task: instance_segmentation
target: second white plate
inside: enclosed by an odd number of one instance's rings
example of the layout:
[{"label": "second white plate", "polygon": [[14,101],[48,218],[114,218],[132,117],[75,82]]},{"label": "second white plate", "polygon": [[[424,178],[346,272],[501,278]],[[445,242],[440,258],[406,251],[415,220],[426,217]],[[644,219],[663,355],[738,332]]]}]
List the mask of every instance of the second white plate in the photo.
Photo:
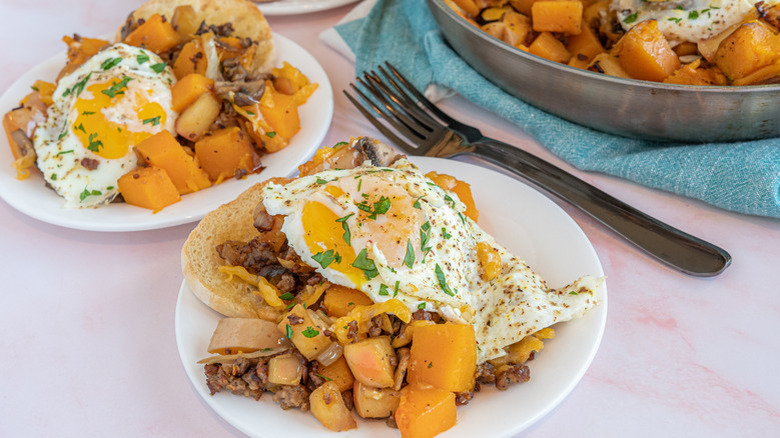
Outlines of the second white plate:
[{"label": "second white plate", "polygon": [[[52,190],[47,188],[40,173],[35,172],[29,179],[21,181],[16,179],[16,172],[11,166],[13,158],[5,135],[0,135],[0,197],[16,209],[32,217],[45,222],[70,228],[94,231],[133,231],[163,228],[199,220],[208,212],[233,199],[245,189],[258,182],[273,177],[291,176],[297,173],[297,166],[320,147],[332,120],[333,112],[333,94],[330,82],[324,70],[315,58],[303,48],[287,38],[277,34],[274,38],[279,58],[279,66],[283,60],[302,71],[311,81],[320,84],[306,104],[300,107],[301,130],[293,137],[289,146],[276,153],[264,155],[261,160],[266,167],[263,171],[240,180],[233,179],[201,191],[183,196],[182,200],[156,213],[149,210],[120,203],[116,203],[95,209],[67,209],[63,207],[64,201]],[[65,54],[54,57],[42,63],[18,79],[0,98],[0,115],[17,106],[19,101],[30,92],[30,86],[38,79],[52,81],[65,63]]]},{"label": "second white plate", "polygon": [[266,15],[289,15],[302,14],[326,10],[356,2],[358,0],[277,0],[272,2],[262,3],[257,3],[258,8]]},{"label": "second white plate", "polygon": [[[412,161],[425,172],[432,171],[449,174],[470,183],[480,214],[478,223],[512,252],[524,260],[553,287],[561,287],[586,274],[603,276],[602,267],[592,246],[578,225],[558,206],[540,193],[519,181],[485,168],[457,161],[432,158],[412,157]],[[486,384],[466,406],[459,407],[457,425],[439,436],[443,438],[509,437],[532,425],[555,407],[569,394],[585,373],[597,351],[606,322],[607,308],[607,292],[605,284],[595,293],[601,303],[582,318],[556,325],[556,338],[545,342],[545,347],[530,364],[531,380],[502,392]],[[246,434],[257,437],[295,436],[316,437],[346,436],[399,438],[399,431],[388,428],[383,421],[360,420],[356,431],[340,434],[328,431],[310,414],[294,410],[282,411],[268,393],[259,401],[227,393],[209,394],[202,366],[195,362],[207,356],[207,345],[221,315],[201,303],[183,282],[180,290],[175,313],[175,329],[180,356],[188,376],[197,391],[219,416]]]}]

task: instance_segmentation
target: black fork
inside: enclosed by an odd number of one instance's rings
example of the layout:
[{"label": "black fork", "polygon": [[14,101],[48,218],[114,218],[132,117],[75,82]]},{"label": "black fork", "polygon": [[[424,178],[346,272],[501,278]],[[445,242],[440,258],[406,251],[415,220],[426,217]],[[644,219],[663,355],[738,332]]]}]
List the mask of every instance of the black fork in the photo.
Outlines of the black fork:
[{"label": "black fork", "polygon": [[386,68],[378,66],[379,72],[368,72],[349,85],[360,99],[344,89],[345,95],[369,121],[392,142],[409,154],[446,158],[467,154],[477,156],[510,171],[575,206],[647,253],[673,268],[690,275],[708,277],[717,275],[729,266],[732,258],[725,250],[664,223],[632,207],[552,164],[523,150],[497,140],[486,137],[476,128],[455,120],[439,109],[410,84],[392,65],[386,63]]}]

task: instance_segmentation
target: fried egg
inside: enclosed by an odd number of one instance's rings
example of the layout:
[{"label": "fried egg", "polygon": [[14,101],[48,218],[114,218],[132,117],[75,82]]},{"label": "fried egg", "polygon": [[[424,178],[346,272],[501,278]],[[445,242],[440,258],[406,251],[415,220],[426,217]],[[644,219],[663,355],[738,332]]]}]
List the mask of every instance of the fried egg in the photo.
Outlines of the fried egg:
[{"label": "fried egg", "polygon": [[634,26],[638,22],[652,19],[656,20],[659,29],[671,43],[690,42],[695,43],[703,39],[709,38],[720,33],[729,27],[741,21],[759,0],[613,0],[611,6],[623,28],[627,30]]},{"label": "fried egg", "polygon": [[176,114],[171,108],[171,85],[176,81],[171,70],[155,53],[123,44],[116,44],[99,52],[70,74],[61,78],[53,95],[53,104],[49,107],[46,120],[36,130],[33,140],[37,156],[37,164],[48,184],[64,199],[66,208],[95,207],[108,203],[118,195],[117,179],[137,166],[137,159],[133,146],[148,137],[165,129],[174,133]]},{"label": "fried egg", "polygon": [[[552,289],[520,259],[514,256],[465,215],[466,207],[455,194],[436,185],[405,159],[400,159],[390,167],[374,167],[367,162],[355,169],[329,170],[296,179],[284,185],[269,183],[265,188],[263,203],[268,213],[285,217],[282,229],[290,245],[302,259],[330,282],[360,290],[377,302],[398,299],[413,312],[422,309],[439,313],[447,320],[475,326],[479,362],[504,355],[503,348],[544,327],[579,316],[597,303],[592,294],[602,280],[585,276],[571,285],[557,290]],[[489,248],[501,260],[501,269],[494,278],[485,281],[478,251],[479,244]]]}]

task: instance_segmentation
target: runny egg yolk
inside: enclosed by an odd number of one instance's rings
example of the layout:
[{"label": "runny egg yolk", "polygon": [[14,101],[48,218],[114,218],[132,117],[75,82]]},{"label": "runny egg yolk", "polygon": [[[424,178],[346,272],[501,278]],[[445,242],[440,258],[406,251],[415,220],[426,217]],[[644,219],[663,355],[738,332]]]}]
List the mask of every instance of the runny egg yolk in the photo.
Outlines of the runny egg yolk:
[{"label": "runny egg yolk", "polygon": [[74,107],[77,114],[71,128],[85,148],[106,159],[115,159],[124,157],[128,152],[129,148],[152,135],[151,128],[166,123],[166,113],[159,103],[150,101],[151,90],[141,90],[137,88],[128,88],[128,83],[134,79],[126,77],[120,80],[115,78],[106,82],[91,84],[86,90],[90,93],[82,93],[75,103]]},{"label": "runny egg yolk", "polygon": [[311,198],[304,203],[301,216],[305,242],[315,259],[331,249],[330,257],[336,257],[327,267],[343,274],[358,287],[371,278],[364,263],[358,260],[362,249],[369,248],[363,256],[372,258],[371,244],[375,246],[384,256],[390,268],[401,268],[410,257],[416,260],[420,259],[419,236],[423,216],[421,210],[414,208],[415,199],[400,187],[388,185],[370,175],[363,175],[358,180],[344,179],[324,185],[320,196]]}]

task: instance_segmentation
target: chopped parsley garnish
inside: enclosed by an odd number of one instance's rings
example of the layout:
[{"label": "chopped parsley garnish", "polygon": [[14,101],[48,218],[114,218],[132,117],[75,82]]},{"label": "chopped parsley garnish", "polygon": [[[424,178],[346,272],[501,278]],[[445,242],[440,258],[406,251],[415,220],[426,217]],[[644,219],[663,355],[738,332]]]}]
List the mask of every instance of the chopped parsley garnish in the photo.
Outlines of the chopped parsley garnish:
[{"label": "chopped parsley garnish", "polygon": [[122,80],[113,84],[109,89],[100,91],[104,94],[112,98],[119,94],[124,94],[123,89],[126,89],[129,82],[132,78],[125,75]]},{"label": "chopped parsley garnish", "polygon": [[52,174],[50,178],[52,181],[56,181],[57,180],[57,176],[56,174]]},{"label": "chopped parsley garnish", "polygon": [[348,144],[348,143],[344,141],[341,141],[337,143],[332,147],[335,148],[339,146]]},{"label": "chopped parsley garnish", "polygon": [[87,197],[101,195],[102,193],[101,191],[97,190],[91,190],[91,191],[86,188],[85,188],[83,192],[81,192],[80,197],[80,201],[84,201]]},{"label": "chopped parsley garnish", "polygon": [[466,224],[466,219],[465,215],[464,215],[460,212],[458,212],[458,215],[462,223]]},{"label": "chopped parsley garnish", "polygon": [[638,13],[636,12],[626,17],[623,21],[623,22],[627,24],[632,23],[636,21],[638,17]]},{"label": "chopped parsley garnish", "polygon": [[408,238],[407,243],[407,247],[405,256],[403,262],[404,265],[411,269],[414,263],[415,259],[415,255],[413,247],[411,242]]},{"label": "chopped parsley garnish", "polygon": [[420,196],[415,200],[413,204],[413,208],[420,209],[421,209],[420,200],[425,196]]},{"label": "chopped parsley garnish", "polygon": [[442,230],[442,235],[444,239],[449,239],[453,236],[447,232],[445,227],[442,227],[441,232]]},{"label": "chopped parsley garnish", "polygon": [[391,206],[391,202],[389,198],[382,196],[379,201],[375,202],[370,207],[366,201],[355,204],[359,209],[369,214],[368,218],[372,219],[376,219],[377,214],[385,214],[389,210]]},{"label": "chopped parsley garnish", "polygon": [[666,19],[669,21],[674,21],[676,23],[680,23],[682,20],[682,18],[674,18],[673,17]]},{"label": "chopped parsley garnish", "polygon": [[427,246],[430,239],[430,231],[431,229],[430,222],[427,221],[421,226],[420,231],[420,248],[424,255],[429,251],[432,248]]},{"label": "chopped parsley garnish", "polygon": [[100,67],[103,71],[108,70],[114,67],[119,64],[122,60],[121,56],[114,58],[109,58],[104,61],[103,62]]},{"label": "chopped parsley garnish", "polygon": [[332,262],[341,263],[341,256],[336,252],[332,249],[331,249],[324,252],[320,252],[312,256],[313,259],[318,262],[323,269],[327,268]]},{"label": "chopped parsley garnish", "polygon": [[322,185],[328,183],[329,181],[318,177],[316,180],[316,183],[320,185]]},{"label": "chopped parsley garnish", "polygon": [[71,149],[72,150],[66,150],[58,152],[56,155],[62,155],[72,153],[75,151]]},{"label": "chopped parsley garnish", "polygon": [[378,271],[373,260],[367,257],[367,251],[364,247],[359,253],[355,260],[352,264],[352,266],[359,269],[363,271],[366,278],[370,280],[378,275]]},{"label": "chopped parsley garnish", "polygon": [[149,61],[150,59],[148,55],[145,52],[141,51],[141,54],[137,55],[136,59],[139,64],[142,64]]},{"label": "chopped parsley garnish", "polygon": [[394,288],[393,297],[396,297],[399,291],[400,280],[399,282],[398,279],[395,283]]},{"label": "chopped parsley garnish", "polygon": [[315,375],[321,378],[326,380],[327,381],[331,381],[334,380],[330,378],[321,374],[317,373],[315,373]]},{"label": "chopped parsley garnish", "polygon": [[294,308],[295,303],[293,302],[289,304],[285,307],[285,310],[288,310],[292,308],[293,306]]},{"label": "chopped parsley garnish", "polygon": [[318,335],[319,331],[314,329],[310,326],[309,325],[306,329],[301,332],[304,336],[308,338],[312,338]]},{"label": "chopped parsley garnish", "polygon": [[38,87],[32,86],[31,85],[31,89],[35,91],[40,91]]},{"label": "chopped parsley garnish", "polygon": [[269,131],[271,132],[267,132],[264,134],[270,138],[272,138],[276,136],[276,132],[274,131]]},{"label": "chopped parsley garnish", "polygon": [[357,185],[357,190],[360,191],[362,186],[362,179],[359,179],[358,186]]},{"label": "chopped parsley garnish", "polygon": [[446,202],[450,203],[450,204],[454,209],[456,205],[455,202],[449,195],[445,194],[444,199]]},{"label": "chopped parsley garnish", "polygon": [[84,111],[83,110],[82,115],[92,115],[96,113],[92,111],[91,111]]},{"label": "chopped parsley garnish", "polygon": [[446,294],[450,296],[454,296],[457,292],[457,290],[453,290],[449,287],[447,283],[446,278],[439,264],[435,264],[435,272],[439,286]]},{"label": "chopped parsley garnish", "polygon": [[164,62],[160,63],[159,63],[151,65],[150,68],[157,73],[161,73],[166,67],[168,65]]},{"label": "chopped parsley garnish", "polygon": [[286,292],[278,297],[284,300],[290,300],[294,299],[294,295],[293,294],[289,292]]},{"label": "chopped parsley garnish", "polygon": [[106,190],[113,190],[114,188],[114,186],[108,186],[107,185]]},{"label": "chopped parsley garnish", "polygon": [[75,94],[75,96],[79,96],[91,76],[92,72],[90,72],[80,81],[75,84],[71,88],[64,90],[63,97],[67,96],[71,94]]},{"label": "chopped parsley garnish", "polygon": [[292,340],[294,332],[290,324],[286,324],[286,330],[285,328],[286,333],[286,337],[291,340]]},{"label": "chopped parsley garnish", "polygon": [[156,117],[142,120],[142,124],[147,124],[151,123],[154,126],[156,126],[160,124],[161,115]]},{"label": "chopped parsley garnish", "polygon": [[418,304],[417,308],[420,309],[425,309],[427,303],[423,302],[419,304]]},{"label": "chopped parsley garnish", "polygon": [[382,296],[387,296],[389,295],[388,288],[385,284],[381,284],[380,287],[378,294]]},{"label": "chopped parsley garnish", "polygon": [[251,116],[255,116],[257,114],[251,111],[245,111],[247,114]]},{"label": "chopped parsley garnish", "polygon": [[344,231],[343,238],[347,245],[351,245],[351,233],[349,227],[347,223],[348,218],[354,215],[354,213],[351,213],[347,215],[336,220],[336,222],[340,222]]},{"label": "chopped parsley garnish", "polygon": [[74,127],[74,131],[77,130],[79,130],[85,133],[86,133],[84,126],[83,128],[83,123],[78,124],[80,125]]},{"label": "chopped parsley garnish", "polygon": [[569,294],[574,295],[578,295],[578,292],[574,291],[570,291]]},{"label": "chopped parsley garnish", "polygon": [[691,10],[693,11],[689,11],[688,15],[688,19],[693,20],[697,19],[699,16],[699,12],[695,10]]},{"label": "chopped parsley garnish", "polygon": [[433,363],[431,362],[430,361],[427,367],[427,368],[431,368],[433,367]]},{"label": "chopped parsley garnish", "polygon": [[100,148],[103,147],[102,141],[98,140],[95,140],[97,136],[96,132],[92,134],[90,134],[88,140],[89,140],[89,144],[87,148],[89,150],[95,152],[99,152]]}]

